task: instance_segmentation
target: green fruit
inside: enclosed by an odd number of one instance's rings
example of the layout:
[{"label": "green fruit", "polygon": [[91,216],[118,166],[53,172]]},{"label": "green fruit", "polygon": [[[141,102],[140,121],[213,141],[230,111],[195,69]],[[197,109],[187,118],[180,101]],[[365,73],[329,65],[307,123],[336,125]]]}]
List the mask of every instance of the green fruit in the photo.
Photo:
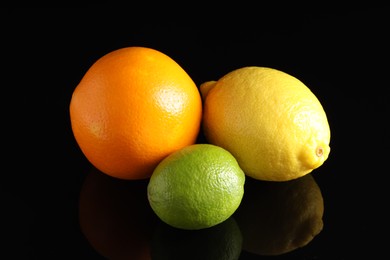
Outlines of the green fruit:
[{"label": "green fruit", "polygon": [[243,197],[244,191],[245,175],[239,166],[235,158],[226,150],[220,147],[209,144],[194,144],[181,149],[171,154],[160,162],[160,163],[155,169],[149,181],[147,189],[148,199],[151,207],[158,217],[164,222],[176,228],[191,230],[195,230],[212,227],[228,219],[236,210],[240,204]]}]

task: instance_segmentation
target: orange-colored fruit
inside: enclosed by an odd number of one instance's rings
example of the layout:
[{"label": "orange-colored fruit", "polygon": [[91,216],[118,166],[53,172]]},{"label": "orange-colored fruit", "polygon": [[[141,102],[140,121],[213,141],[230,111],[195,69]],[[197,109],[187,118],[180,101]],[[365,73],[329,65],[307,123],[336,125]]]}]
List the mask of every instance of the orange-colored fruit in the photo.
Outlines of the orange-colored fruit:
[{"label": "orange-colored fruit", "polygon": [[162,52],[146,47],[131,46],[115,50],[98,59],[87,71],[73,92],[70,104],[70,114],[71,124],[74,136],[81,150],[88,160],[97,168],[108,175],[122,179],[142,179],[150,177],[154,169],[161,160],[173,152],[196,142],[200,129],[202,113],[202,103],[199,91],[193,80],[179,64]]}]

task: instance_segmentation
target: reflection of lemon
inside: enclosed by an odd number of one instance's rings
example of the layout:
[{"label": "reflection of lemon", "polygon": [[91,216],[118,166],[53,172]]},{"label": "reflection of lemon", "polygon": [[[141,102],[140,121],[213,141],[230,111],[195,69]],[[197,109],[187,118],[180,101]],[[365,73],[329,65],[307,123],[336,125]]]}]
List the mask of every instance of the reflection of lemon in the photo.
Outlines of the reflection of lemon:
[{"label": "reflection of lemon", "polygon": [[265,182],[248,179],[245,185],[245,195],[240,206],[234,215],[243,235],[243,250],[260,255],[278,255],[286,253],[308,244],[317,235],[322,231],[323,225],[322,219],[324,211],[324,207],[323,198],[320,189],[311,174],[309,174],[300,178],[285,182]]},{"label": "reflection of lemon", "polygon": [[325,112],[317,97],[298,79],[286,73],[275,69],[254,66],[240,68],[225,75],[217,81],[207,81],[200,86],[204,102],[204,110],[203,123],[205,136],[210,143],[221,146],[233,154],[246,174],[256,179],[274,181],[284,181],[301,177],[322,165],[329,155],[330,130]]},{"label": "reflection of lemon", "polygon": [[239,228],[234,218],[230,217],[225,221],[219,224],[209,228],[200,230],[187,230],[177,229],[163,223],[157,226],[152,239],[151,246],[151,255],[153,260],[164,259],[169,260],[180,259],[213,260],[238,260],[241,253],[242,247],[242,236]]},{"label": "reflection of lemon", "polygon": [[121,180],[115,179],[94,169],[86,178],[81,189],[79,201],[79,220],[81,230],[92,247],[99,253],[108,259],[150,259],[150,241],[154,228],[158,224],[158,219],[149,207],[145,193],[146,193],[147,181],[143,180],[136,180],[129,182]]},{"label": "reflection of lemon", "polygon": [[199,229],[211,227],[224,221],[232,215],[239,205],[243,197],[244,189],[245,175],[239,166],[235,158],[227,151],[220,147],[209,144],[194,144],[186,147],[173,153],[164,159],[155,169],[150,179],[148,186],[148,196],[150,205],[156,214],[166,223],[174,227],[184,229]]}]

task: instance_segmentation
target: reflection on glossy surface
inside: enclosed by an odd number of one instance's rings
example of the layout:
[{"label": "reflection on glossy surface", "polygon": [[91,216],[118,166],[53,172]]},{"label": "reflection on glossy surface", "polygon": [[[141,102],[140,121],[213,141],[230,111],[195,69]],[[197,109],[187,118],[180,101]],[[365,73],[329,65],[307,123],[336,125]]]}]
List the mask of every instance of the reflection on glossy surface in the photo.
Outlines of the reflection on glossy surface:
[{"label": "reflection on glossy surface", "polygon": [[320,189],[311,174],[309,174],[298,179],[286,182],[265,182],[247,178],[245,186],[245,192],[243,200],[240,206],[234,215],[243,235],[243,250],[260,255],[280,255],[289,252],[306,245],[317,235],[321,232],[323,225],[322,217],[324,210],[323,198]]},{"label": "reflection on glossy surface", "polygon": [[151,259],[150,254],[150,239],[155,226],[158,222],[148,203],[146,195],[147,180],[133,181],[127,181],[115,179],[104,174],[94,169],[87,176],[84,182],[80,193],[79,208],[79,215],[80,227],[85,236],[95,250],[108,259]]},{"label": "reflection on glossy surface", "polygon": [[154,214],[147,200],[147,188],[148,180],[125,181],[113,178],[93,169],[86,177],[80,192],[79,209],[79,218],[81,230],[93,248],[104,257],[111,259],[240,259],[241,250],[260,255],[280,255],[307,245],[323,228],[322,218],[324,210],[324,205],[321,191],[311,174],[289,182],[267,182],[246,178],[244,197],[237,211],[226,221],[216,226],[206,229],[191,231],[174,228],[164,223]]},{"label": "reflection on glossy surface", "polygon": [[183,230],[172,227],[162,222],[157,227],[153,236],[151,250],[152,259],[155,260],[191,259],[202,260],[238,260],[242,249],[242,235],[238,226],[234,218],[230,217],[225,221],[215,226],[200,230]]}]

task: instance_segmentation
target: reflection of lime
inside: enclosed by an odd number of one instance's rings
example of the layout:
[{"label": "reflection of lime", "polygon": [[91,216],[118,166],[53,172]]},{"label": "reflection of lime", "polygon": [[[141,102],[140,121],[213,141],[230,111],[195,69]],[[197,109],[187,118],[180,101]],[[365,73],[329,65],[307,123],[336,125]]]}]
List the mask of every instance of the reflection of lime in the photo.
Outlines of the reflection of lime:
[{"label": "reflection of lime", "polygon": [[151,207],[161,220],[170,225],[177,228],[193,230],[211,227],[224,221],[231,216],[238,207],[241,202],[244,191],[245,174],[240,168],[235,158],[227,151],[220,147],[209,144],[195,144],[184,148],[173,153],[164,159],[153,172],[148,185],[148,196]]},{"label": "reflection of lime", "polygon": [[243,236],[243,250],[260,255],[278,255],[286,253],[308,244],[314,237],[320,233],[323,227],[323,223],[322,218],[324,210],[323,198],[320,189],[311,174],[309,174],[300,178],[286,182],[266,182],[247,179],[245,186],[245,195],[240,206],[234,215],[241,229]]},{"label": "reflection of lime", "polygon": [[225,221],[210,228],[198,230],[183,230],[172,227],[162,222],[157,227],[153,236],[151,244],[151,255],[153,260],[159,260],[163,259],[170,260],[180,259],[213,260],[238,260],[241,253],[242,247],[242,236],[239,228],[234,218],[230,217]]},{"label": "reflection of lime", "polygon": [[81,189],[79,201],[79,220],[81,230],[93,248],[102,255],[108,259],[150,259],[150,241],[152,232],[158,220],[148,204],[146,193],[147,181],[143,180],[130,181],[126,181],[115,179],[96,170],[92,170],[86,178]]}]

